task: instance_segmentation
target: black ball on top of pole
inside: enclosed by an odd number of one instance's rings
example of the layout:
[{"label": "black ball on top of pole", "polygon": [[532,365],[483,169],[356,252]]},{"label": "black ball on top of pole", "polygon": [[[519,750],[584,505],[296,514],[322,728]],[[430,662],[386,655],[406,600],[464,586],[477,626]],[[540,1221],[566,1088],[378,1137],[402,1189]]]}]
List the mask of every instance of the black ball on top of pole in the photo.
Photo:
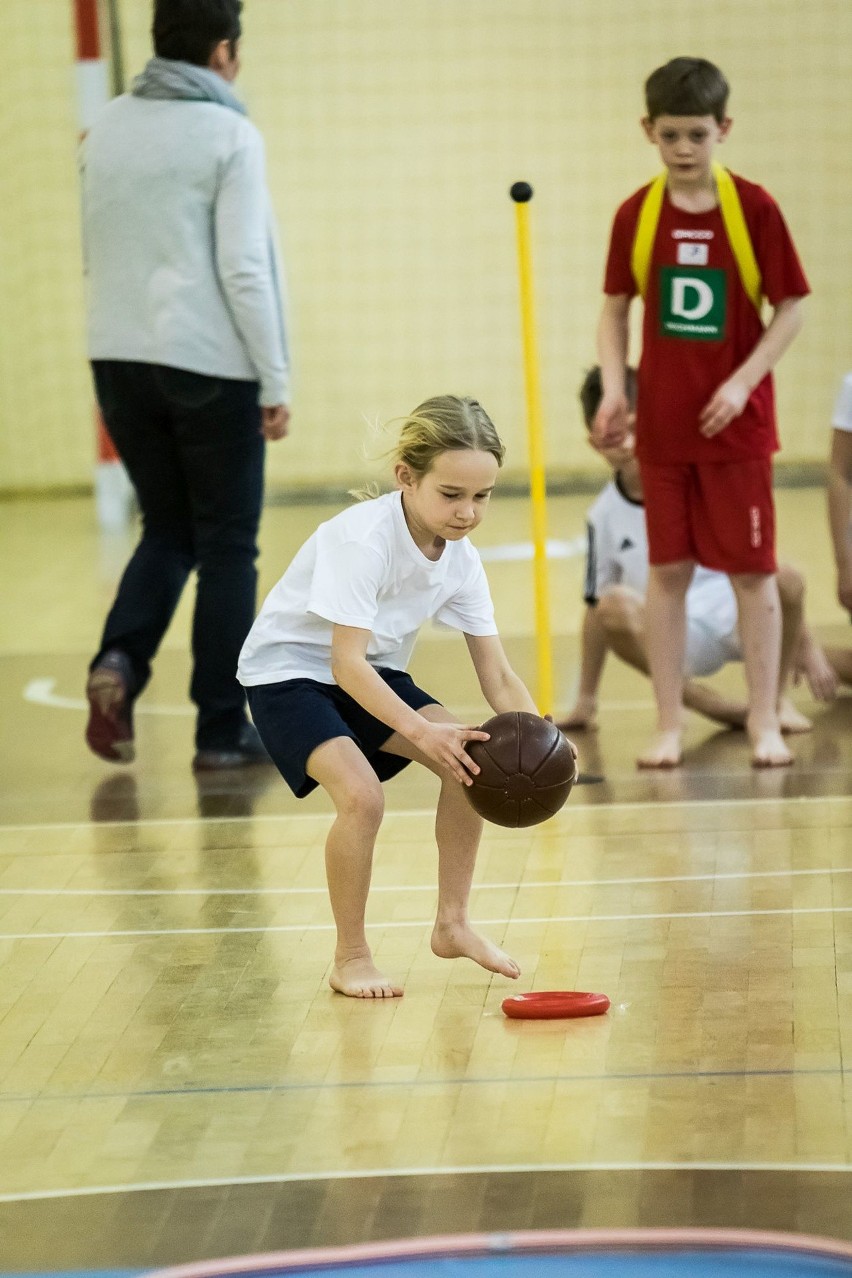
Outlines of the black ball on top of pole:
[{"label": "black ball on top of pole", "polygon": [[532,280],[532,268],[529,227],[530,205],[534,190],[528,182],[518,181],[510,187],[509,194],[515,205],[521,312],[521,324],[525,378],[531,502],[533,529],[536,635],[538,678],[537,706],[541,715],[550,715],[553,697],[552,660],[547,579],[546,490]]}]

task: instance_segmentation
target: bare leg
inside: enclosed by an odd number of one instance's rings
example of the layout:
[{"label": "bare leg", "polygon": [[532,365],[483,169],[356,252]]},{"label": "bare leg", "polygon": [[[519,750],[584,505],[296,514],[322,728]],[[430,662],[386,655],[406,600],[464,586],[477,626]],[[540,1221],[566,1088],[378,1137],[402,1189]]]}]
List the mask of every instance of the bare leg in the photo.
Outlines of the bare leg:
[{"label": "bare leg", "polygon": [[556,724],[562,731],[577,730],[597,730],[597,692],[604,668],[608,651],[606,634],[600,617],[600,604],[586,607],[581,633],[581,648],[579,682],[575,703],[567,715]]},{"label": "bare leg", "polygon": [[617,586],[606,591],[601,597],[597,607],[600,622],[604,630],[608,647],[624,662],[646,676],[650,673],[648,663],[646,633],[646,611],[644,599],[629,587]]},{"label": "bare leg", "polygon": [[781,643],[777,709],[781,732],[798,733],[812,730],[813,723],[795,707],[787,694],[795,663],[799,654],[804,630],[804,607],[805,585],[802,575],[790,565],[780,565],[776,575],[781,611]]},{"label": "bare leg", "polygon": [[482,821],[470,806],[460,785],[452,778],[443,778],[436,816],[436,838],[439,854],[438,879],[438,906],[431,942],[433,953],[444,958],[468,957],[487,969],[515,979],[521,971],[516,962],[491,942],[477,934],[470,926],[468,907],[475,862],[482,831]]},{"label": "bare leg", "polygon": [[687,680],[684,685],[684,705],[712,721],[732,728],[745,728],[748,714],[748,705],[744,700],[736,701],[719,693],[715,689],[694,680]]},{"label": "bare leg", "polygon": [[384,803],[381,785],[366,759],[351,739],[340,737],[323,743],[309,756],[307,772],[324,787],[334,802],[337,815],[327,837],[325,855],[328,887],[337,933],[334,963],[329,980],[333,990],[348,996],[369,999],[399,996],[404,990],[383,976],[375,967],[365,932],[365,914],[371,876],[373,849],[383,815]]},{"label": "bare leg", "polygon": [[[514,979],[521,973],[518,965],[505,952],[472,929],[467,908],[483,823],[465,798],[462,785],[417,751],[409,741],[395,733],[383,748],[388,752],[423,763],[441,778],[441,790],[437,808],[435,830],[439,856],[438,879],[438,906],[431,942],[433,953],[444,958],[468,957],[486,969]],[[432,704],[419,712],[430,721],[456,722],[455,718],[442,707]]]},{"label": "bare leg", "polygon": [[749,694],[749,714],[746,726],[752,746],[752,765],[758,767],[773,767],[790,765],[792,756],[782,738],[777,708],[781,649],[781,613],[777,582],[774,574],[737,574],[730,577],[738,601],[739,623],[745,673]]},{"label": "bare leg", "polygon": [[779,665],[779,691],[783,695],[789,684],[797,651],[800,643],[803,630],[805,585],[802,575],[790,565],[780,565],[776,576],[781,615],[781,639]]},{"label": "bare leg", "polygon": [[646,624],[648,661],[657,704],[658,720],[656,734],[637,761],[639,768],[669,768],[678,766],[681,762],[683,674],[686,634],[685,596],[694,570],[691,560],[663,565],[651,565],[646,604]]}]

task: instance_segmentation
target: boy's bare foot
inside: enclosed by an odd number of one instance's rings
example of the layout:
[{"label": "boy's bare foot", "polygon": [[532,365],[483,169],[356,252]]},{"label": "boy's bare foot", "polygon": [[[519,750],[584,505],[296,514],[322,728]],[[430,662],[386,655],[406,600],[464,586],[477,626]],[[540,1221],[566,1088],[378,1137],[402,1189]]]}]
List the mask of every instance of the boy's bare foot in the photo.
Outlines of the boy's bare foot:
[{"label": "boy's bare foot", "polygon": [[658,732],[642,755],[637,760],[637,768],[642,769],[672,769],[680,766],[682,762],[681,733],[679,729]]},{"label": "boy's bare foot", "polygon": [[555,722],[555,726],[563,733],[572,730],[583,730],[596,731],[598,727],[595,704],[587,703],[580,697],[575,705],[564,718]]},{"label": "boy's bare foot", "polygon": [[769,768],[790,766],[793,762],[793,757],[783,740],[781,732],[775,729],[761,729],[753,728],[749,725],[748,732],[752,747],[752,766],[756,768]]},{"label": "boy's bare foot", "polygon": [[779,726],[782,733],[795,734],[809,732],[813,727],[813,722],[798,710],[789,699],[785,697],[779,702],[778,711]]},{"label": "boy's bare foot", "polygon": [[515,979],[520,975],[520,968],[514,960],[486,938],[479,936],[468,924],[436,923],[432,932],[431,947],[433,952],[437,957],[447,958],[468,957],[487,970]]},{"label": "boy's bare foot", "polygon": [[365,999],[379,999],[403,996],[403,988],[393,983],[377,970],[370,956],[348,959],[334,964],[329,978],[329,983],[332,989],[346,996]]}]

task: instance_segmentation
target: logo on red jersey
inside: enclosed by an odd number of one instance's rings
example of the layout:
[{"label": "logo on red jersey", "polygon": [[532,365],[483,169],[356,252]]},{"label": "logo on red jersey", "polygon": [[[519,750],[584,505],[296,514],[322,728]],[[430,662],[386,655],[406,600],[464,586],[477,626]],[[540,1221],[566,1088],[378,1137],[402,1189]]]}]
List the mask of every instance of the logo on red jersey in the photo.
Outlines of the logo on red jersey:
[{"label": "logo on red jersey", "polygon": [[761,515],[759,507],[753,506],[749,509],[750,529],[750,543],[753,548],[759,548],[762,544]]},{"label": "logo on red jersey", "polygon": [[716,268],[690,270],[681,266],[660,268],[660,322],[662,335],[683,339],[719,341],[724,337],[726,311],[726,274],[724,270]]}]

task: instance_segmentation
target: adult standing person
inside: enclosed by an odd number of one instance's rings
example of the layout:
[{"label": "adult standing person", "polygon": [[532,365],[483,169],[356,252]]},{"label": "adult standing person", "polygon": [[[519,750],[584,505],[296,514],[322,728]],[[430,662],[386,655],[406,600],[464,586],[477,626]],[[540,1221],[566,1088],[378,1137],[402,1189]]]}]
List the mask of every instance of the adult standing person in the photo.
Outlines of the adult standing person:
[{"label": "adult standing person", "polygon": [[155,53],[129,93],[114,99],[91,128],[81,148],[84,253],[88,287],[88,351],[103,417],[137,491],[142,517],[142,537],[124,573],[89,672],[87,743],[101,758],[122,763],[134,759],[133,705],[150,677],[150,666],[193,567],[199,573],[192,630],[193,669],[190,694],[197,707],[195,769],[243,766],[268,757],[246,713],[244,693],[235,676],[238,654],[255,616],[257,530],[262,502],[265,443],[288,434],[288,358],[280,270],[267,188],[262,138],[231,88],[240,68],[241,0],[155,0],[152,32]]}]

